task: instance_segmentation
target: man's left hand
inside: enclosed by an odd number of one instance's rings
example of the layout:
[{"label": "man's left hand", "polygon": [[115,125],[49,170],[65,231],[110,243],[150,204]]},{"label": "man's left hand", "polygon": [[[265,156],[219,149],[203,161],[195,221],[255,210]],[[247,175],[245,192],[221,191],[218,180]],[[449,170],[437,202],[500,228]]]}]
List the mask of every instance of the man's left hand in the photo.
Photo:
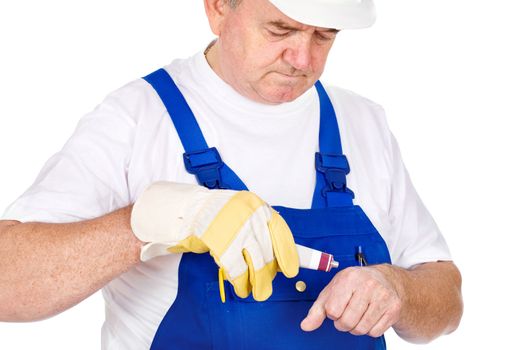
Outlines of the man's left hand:
[{"label": "man's left hand", "polygon": [[390,274],[384,272],[391,267],[387,265],[377,265],[364,267],[351,267],[338,272],[330,282],[321,292],[311,308],[307,316],[301,323],[301,328],[305,331],[313,331],[321,326],[326,317],[334,321],[334,325],[339,331],[346,332],[356,335],[368,335],[374,337],[378,337],[382,335],[399,320],[402,306],[402,298],[400,288],[390,278]]}]

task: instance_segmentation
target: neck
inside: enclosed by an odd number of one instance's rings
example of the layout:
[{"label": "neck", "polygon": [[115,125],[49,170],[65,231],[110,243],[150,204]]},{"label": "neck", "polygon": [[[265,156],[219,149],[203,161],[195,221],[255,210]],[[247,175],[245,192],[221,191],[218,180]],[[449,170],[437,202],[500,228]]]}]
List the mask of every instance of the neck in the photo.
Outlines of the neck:
[{"label": "neck", "polygon": [[215,40],[211,42],[205,50],[204,53],[206,59],[208,63],[212,69],[221,79],[225,81],[225,80],[220,69],[219,62],[218,52],[216,47],[217,39],[215,39]]}]

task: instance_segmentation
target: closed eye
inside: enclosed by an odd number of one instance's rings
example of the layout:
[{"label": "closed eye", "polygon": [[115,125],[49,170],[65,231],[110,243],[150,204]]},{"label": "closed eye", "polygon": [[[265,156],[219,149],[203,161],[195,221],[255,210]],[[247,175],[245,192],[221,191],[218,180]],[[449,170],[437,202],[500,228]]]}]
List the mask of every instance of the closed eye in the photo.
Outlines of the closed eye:
[{"label": "closed eye", "polygon": [[337,33],[333,31],[323,32],[316,31],[315,34],[316,38],[322,41],[330,41],[334,39]]},{"label": "closed eye", "polygon": [[291,32],[292,31],[287,31],[279,32],[268,30],[268,32],[271,36],[279,38],[282,38],[288,36]]}]

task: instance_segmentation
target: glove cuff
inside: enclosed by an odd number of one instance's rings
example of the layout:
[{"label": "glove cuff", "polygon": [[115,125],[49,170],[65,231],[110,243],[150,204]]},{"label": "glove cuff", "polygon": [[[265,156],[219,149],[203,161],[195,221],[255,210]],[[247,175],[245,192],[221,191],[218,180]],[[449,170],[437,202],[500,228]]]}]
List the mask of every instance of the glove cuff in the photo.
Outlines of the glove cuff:
[{"label": "glove cuff", "polygon": [[192,226],[195,214],[202,206],[211,191],[204,187],[196,185],[168,182],[156,182],[149,186],[139,197],[133,207],[130,222],[132,230],[138,239],[144,242],[161,243],[168,243],[177,242],[185,238],[189,235],[189,228]]}]

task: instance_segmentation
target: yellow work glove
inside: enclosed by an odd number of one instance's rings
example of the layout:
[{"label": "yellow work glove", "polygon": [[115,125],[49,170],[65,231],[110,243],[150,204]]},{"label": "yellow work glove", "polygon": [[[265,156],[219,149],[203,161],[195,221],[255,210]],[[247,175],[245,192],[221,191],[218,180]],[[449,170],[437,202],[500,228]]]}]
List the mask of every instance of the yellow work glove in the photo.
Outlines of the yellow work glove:
[{"label": "yellow work glove", "polygon": [[259,197],[249,191],[217,190],[210,190],[202,186],[169,182],[157,182],[148,187],[134,205],[131,216],[131,226],[134,233],[141,241],[146,242],[141,251],[141,259],[145,261],[156,256],[187,252],[201,253],[210,252],[218,266],[222,268],[226,278],[232,284],[237,295],[244,298],[252,292],[254,300],[265,301],[272,293],[272,282],[277,272],[281,270],[286,277],[294,277],[298,274],[299,262],[297,251],[291,231],[282,217]]}]

